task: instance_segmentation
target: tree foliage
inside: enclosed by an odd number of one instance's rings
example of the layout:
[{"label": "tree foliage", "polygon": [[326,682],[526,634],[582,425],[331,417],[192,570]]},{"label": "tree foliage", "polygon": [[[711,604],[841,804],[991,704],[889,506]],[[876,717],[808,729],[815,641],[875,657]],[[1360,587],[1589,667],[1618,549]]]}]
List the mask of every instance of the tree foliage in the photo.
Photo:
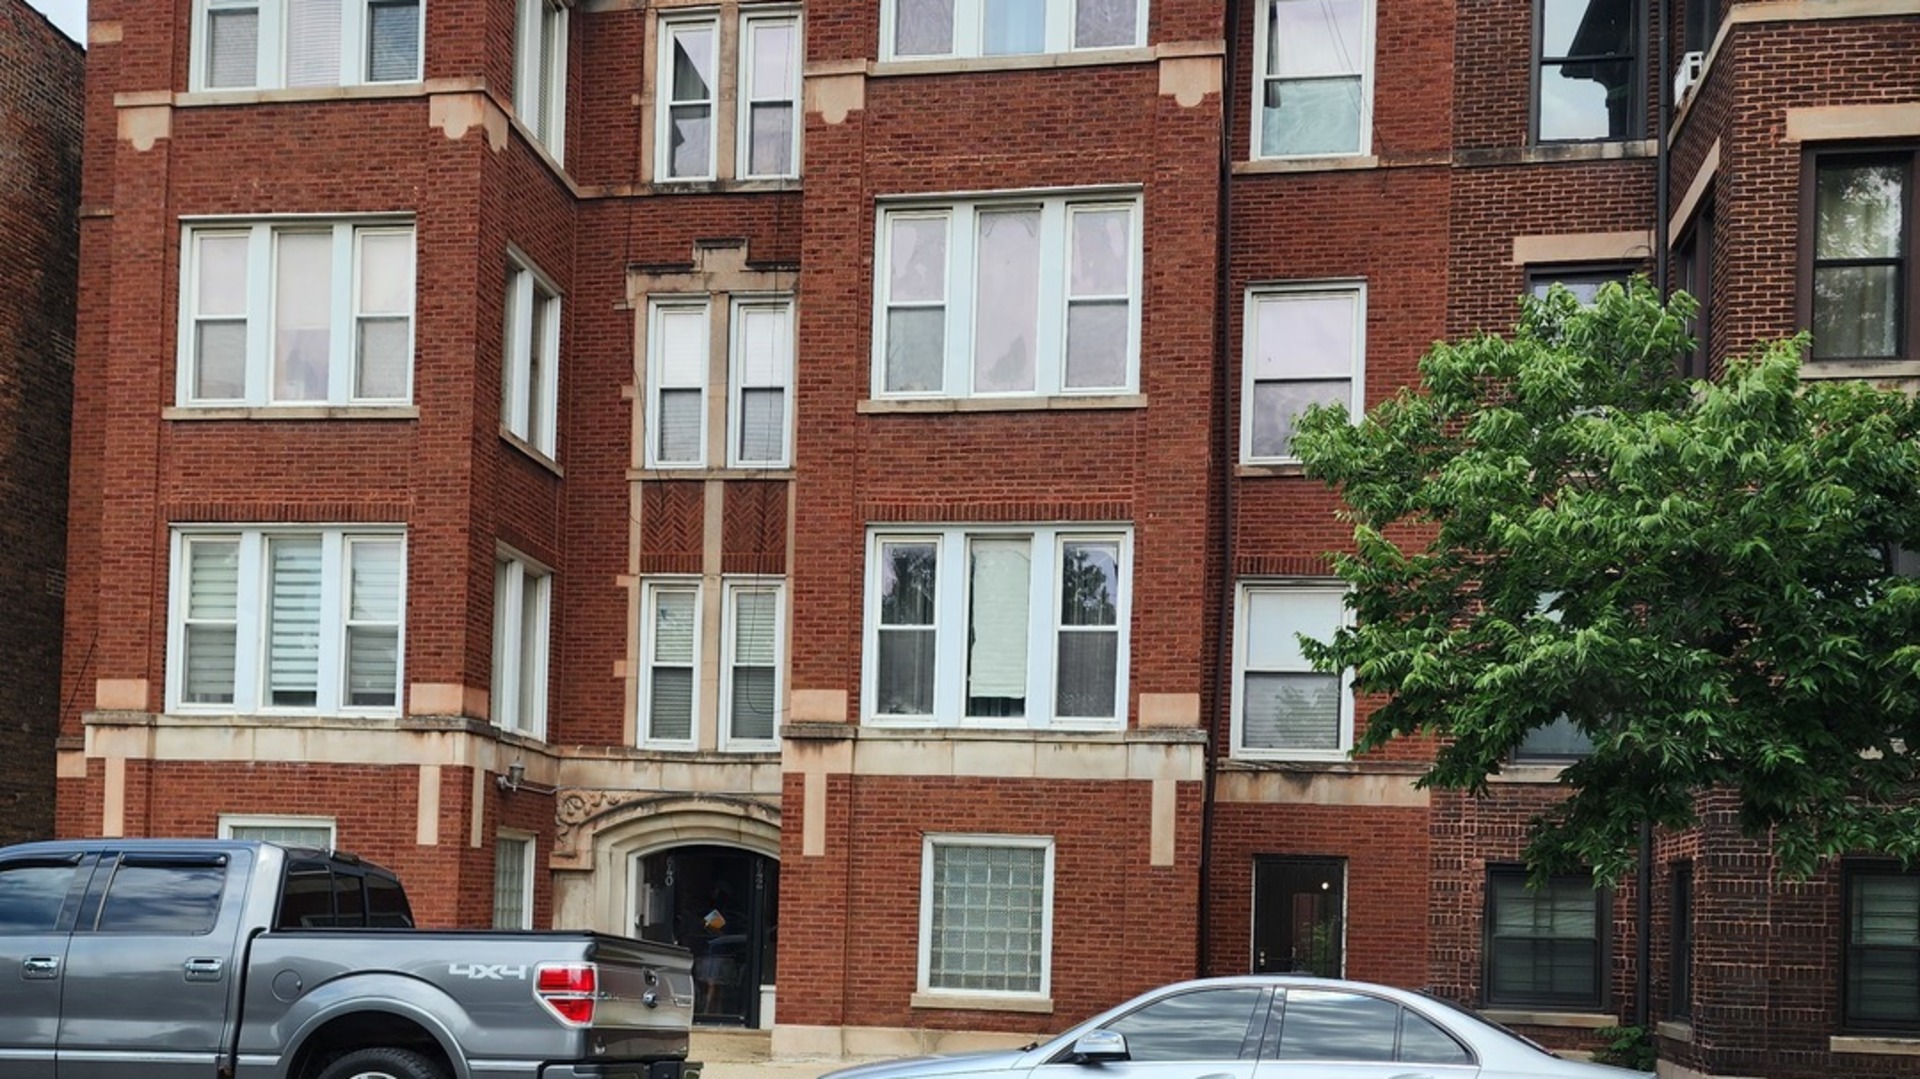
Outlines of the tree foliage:
[{"label": "tree foliage", "polygon": [[1606,287],[1588,309],[1563,290],[1525,302],[1515,334],[1436,345],[1420,362],[1420,381],[1353,422],[1340,407],[1311,409],[1294,439],[1307,473],[1337,487],[1354,527],[1353,552],[1335,556],[1337,574],[1351,585],[1356,625],[1307,650],[1322,670],[1351,669],[1356,691],[1389,695],[1368,720],[1360,751],[1418,732],[1442,736],[1422,785],[1482,793],[1530,732],[1565,717],[1592,738],[1593,751],[1561,774],[1568,797],[1538,822],[1526,856],[1538,874],[1584,865],[1613,880],[1632,866],[1641,821],[1680,828],[1694,822],[1695,792],[1716,787],[1737,793],[1742,828],[1771,838],[1784,870],[1803,875],[1842,851],[1879,851],[1909,860],[1920,853],[1920,808],[1910,802],[1920,744],[1920,582],[1893,572],[1920,543],[1920,410],[1903,394],[1853,381],[1801,381],[1802,338],[1772,343],[1730,364],[1720,381],[1687,383],[1677,375],[1694,303],[1682,294],[1664,306],[1647,284]]}]

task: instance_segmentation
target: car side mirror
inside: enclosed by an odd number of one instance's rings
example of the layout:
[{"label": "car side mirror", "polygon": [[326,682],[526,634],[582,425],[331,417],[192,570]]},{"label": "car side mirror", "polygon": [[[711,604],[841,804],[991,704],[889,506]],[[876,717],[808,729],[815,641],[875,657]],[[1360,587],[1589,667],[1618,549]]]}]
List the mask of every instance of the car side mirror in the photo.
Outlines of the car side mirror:
[{"label": "car side mirror", "polygon": [[1124,1035],[1110,1030],[1094,1030],[1082,1036],[1074,1042],[1073,1053],[1078,1063],[1088,1064],[1127,1061],[1130,1057]]}]

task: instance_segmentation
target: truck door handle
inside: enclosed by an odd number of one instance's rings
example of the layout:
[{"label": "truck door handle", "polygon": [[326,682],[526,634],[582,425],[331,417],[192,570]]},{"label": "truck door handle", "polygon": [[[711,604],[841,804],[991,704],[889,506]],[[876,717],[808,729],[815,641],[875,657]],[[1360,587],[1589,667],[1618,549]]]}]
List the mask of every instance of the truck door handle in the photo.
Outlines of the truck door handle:
[{"label": "truck door handle", "polygon": [[220,980],[223,963],[219,957],[196,957],[187,959],[184,965],[185,980],[192,982],[214,982]]},{"label": "truck door handle", "polygon": [[22,979],[47,980],[57,978],[59,962],[57,957],[49,956],[29,956],[22,961]]}]

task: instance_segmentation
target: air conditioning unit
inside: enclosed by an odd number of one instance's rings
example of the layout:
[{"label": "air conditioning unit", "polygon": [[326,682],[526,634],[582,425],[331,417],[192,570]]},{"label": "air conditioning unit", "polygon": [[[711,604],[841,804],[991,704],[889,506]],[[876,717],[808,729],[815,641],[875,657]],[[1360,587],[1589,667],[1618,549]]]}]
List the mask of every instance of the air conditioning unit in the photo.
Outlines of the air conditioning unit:
[{"label": "air conditioning unit", "polygon": [[1702,75],[1706,54],[1702,51],[1689,51],[1682,55],[1673,78],[1673,103],[1677,106],[1685,97],[1687,93]]}]

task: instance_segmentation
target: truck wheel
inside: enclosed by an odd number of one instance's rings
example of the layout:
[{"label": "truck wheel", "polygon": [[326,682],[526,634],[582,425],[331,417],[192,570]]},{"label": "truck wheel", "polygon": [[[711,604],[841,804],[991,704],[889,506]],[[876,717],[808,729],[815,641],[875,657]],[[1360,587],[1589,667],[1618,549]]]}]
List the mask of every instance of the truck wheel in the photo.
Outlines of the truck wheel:
[{"label": "truck wheel", "polygon": [[433,1059],[412,1050],[389,1047],[376,1047],[351,1051],[333,1059],[319,1074],[317,1079],[447,1079],[447,1072]]}]

